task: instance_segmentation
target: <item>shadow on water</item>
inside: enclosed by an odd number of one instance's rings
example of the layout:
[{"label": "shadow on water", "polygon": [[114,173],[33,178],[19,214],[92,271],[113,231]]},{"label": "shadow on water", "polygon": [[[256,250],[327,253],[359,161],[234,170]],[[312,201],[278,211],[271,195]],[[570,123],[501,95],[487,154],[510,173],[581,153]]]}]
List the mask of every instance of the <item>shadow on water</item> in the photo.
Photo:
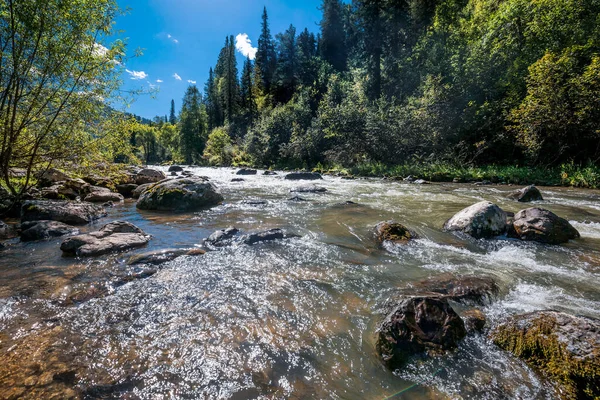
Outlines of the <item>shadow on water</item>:
[{"label": "shadow on water", "polygon": [[[123,254],[86,260],[61,257],[58,240],[26,244],[14,243],[0,255],[0,349],[6,361],[0,369],[0,397],[59,398],[251,398],[420,399],[552,399],[553,392],[531,369],[494,347],[484,335],[467,338],[456,352],[430,360],[415,360],[395,374],[385,369],[374,352],[375,332],[381,317],[381,305],[398,289],[419,280],[446,273],[489,275],[499,280],[502,296],[484,309],[492,322],[509,314],[546,308],[599,317],[600,311],[600,278],[600,210],[597,192],[549,188],[540,188],[548,199],[543,206],[567,217],[582,232],[582,239],[564,246],[546,246],[509,240],[477,241],[440,232],[445,220],[463,207],[486,198],[513,212],[522,206],[504,198],[511,188],[446,184],[421,186],[370,179],[350,181],[327,177],[317,184],[328,189],[327,193],[301,195],[307,201],[290,201],[290,190],[298,184],[276,176],[247,176],[244,182],[231,182],[233,169],[195,169],[195,174],[209,176],[222,191],[226,202],[212,209],[178,215],[137,211],[132,201],[113,207],[108,217],[85,229],[96,229],[111,219],[128,220],[154,236],[148,247]],[[184,256],[150,270],[125,264],[131,255],[157,249],[195,247],[213,231],[231,226],[248,233],[279,227],[302,237],[249,246],[233,245],[195,257]],[[376,245],[372,229],[378,222],[395,219],[416,231],[421,238],[406,245]]]}]

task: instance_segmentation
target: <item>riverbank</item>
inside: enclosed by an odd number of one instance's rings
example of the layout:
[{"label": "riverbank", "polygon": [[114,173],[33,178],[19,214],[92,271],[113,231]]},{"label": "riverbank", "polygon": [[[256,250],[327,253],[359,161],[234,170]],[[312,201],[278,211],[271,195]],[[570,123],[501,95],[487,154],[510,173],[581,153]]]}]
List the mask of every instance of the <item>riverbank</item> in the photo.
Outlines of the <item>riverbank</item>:
[{"label": "riverbank", "polygon": [[438,163],[389,166],[377,163],[367,163],[348,168],[337,165],[329,166],[318,165],[312,171],[330,174],[339,174],[360,177],[388,177],[394,179],[403,179],[410,176],[416,179],[422,179],[433,182],[455,182],[459,183],[478,182],[487,182],[499,184],[505,184],[526,185],[533,184],[541,186],[557,186],[600,189],[600,167],[593,165],[582,167],[571,164],[565,164],[559,167],[549,168],[520,167],[516,166],[499,166],[493,165],[477,167],[467,166],[457,166],[449,164]]}]

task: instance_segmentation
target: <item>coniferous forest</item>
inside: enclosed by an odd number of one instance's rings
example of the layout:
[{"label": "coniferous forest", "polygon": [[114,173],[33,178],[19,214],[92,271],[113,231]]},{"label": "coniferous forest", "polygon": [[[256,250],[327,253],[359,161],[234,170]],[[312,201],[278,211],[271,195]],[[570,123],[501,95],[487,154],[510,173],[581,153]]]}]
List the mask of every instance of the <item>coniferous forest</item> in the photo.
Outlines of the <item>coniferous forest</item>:
[{"label": "coniferous forest", "polygon": [[290,25],[284,32],[273,34],[269,26],[268,9],[264,9],[255,60],[246,59],[240,70],[237,66],[233,36],[227,37],[201,94],[193,85],[187,89],[178,118],[171,107],[170,126],[163,126],[167,116],[155,118],[161,140],[148,155],[148,161],[160,162],[173,157],[188,163],[293,167],[379,165],[389,166],[436,162],[460,165],[506,165],[553,167],[569,163],[581,166],[597,164],[600,153],[600,0],[549,0],[442,0],[353,0],[349,5],[339,0],[324,0],[321,7],[323,16],[318,33]]}]

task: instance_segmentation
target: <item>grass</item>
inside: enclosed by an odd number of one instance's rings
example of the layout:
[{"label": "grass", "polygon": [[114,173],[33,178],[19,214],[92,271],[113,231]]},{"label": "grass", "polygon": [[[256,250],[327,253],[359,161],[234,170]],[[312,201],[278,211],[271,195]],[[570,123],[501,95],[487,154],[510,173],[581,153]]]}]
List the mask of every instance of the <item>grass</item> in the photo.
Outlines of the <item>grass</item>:
[{"label": "grass", "polygon": [[349,175],[365,177],[379,177],[402,178],[412,176],[416,179],[423,179],[434,182],[469,182],[488,181],[494,183],[524,185],[533,184],[543,186],[568,186],[586,188],[600,188],[600,166],[590,165],[583,167],[572,164],[564,164],[559,167],[549,168],[533,167],[501,166],[493,165],[476,167],[470,166],[459,166],[442,163],[432,163],[389,166],[377,163],[367,163],[348,168],[340,166],[326,166],[318,165],[313,171],[324,173],[339,173],[345,175]]}]

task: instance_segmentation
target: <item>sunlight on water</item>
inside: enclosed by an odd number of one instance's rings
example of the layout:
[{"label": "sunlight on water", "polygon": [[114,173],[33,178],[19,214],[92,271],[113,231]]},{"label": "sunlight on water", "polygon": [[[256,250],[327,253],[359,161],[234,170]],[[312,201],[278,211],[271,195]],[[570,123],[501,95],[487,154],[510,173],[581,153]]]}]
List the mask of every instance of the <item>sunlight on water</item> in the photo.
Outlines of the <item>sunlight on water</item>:
[{"label": "sunlight on water", "polygon": [[[371,179],[348,181],[330,177],[313,183],[329,190],[322,194],[299,193],[305,201],[297,201],[289,190],[306,182],[285,181],[282,176],[244,176],[242,182],[232,182],[234,169],[193,168],[197,175],[207,176],[220,188],[226,200],[220,206],[193,214],[174,215],[136,211],[133,201],[111,209],[109,217],[89,228],[94,230],[111,219],[127,219],[155,237],[146,248],[125,254],[84,261],[60,257],[59,240],[9,247],[0,260],[0,326],[4,332],[2,352],[26,338],[48,337],[63,362],[76,368],[81,388],[88,397],[159,398],[346,398],[383,399],[396,393],[398,399],[551,399],[553,393],[531,369],[494,346],[485,335],[470,336],[455,353],[428,360],[416,360],[395,374],[385,369],[374,353],[375,333],[383,303],[400,287],[447,272],[493,276],[501,288],[501,297],[483,308],[492,323],[512,314],[549,308],[600,318],[600,208],[595,208],[595,192],[550,189],[543,205],[569,219],[582,235],[582,239],[563,246],[547,246],[504,239],[476,241],[445,233],[440,228],[445,220],[464,207],[485,198],[512,212],[525,207],[504,197],[514,188],[443,184],[417,185]],[[246,233],[278,227],[302,237],[254,245],[232,245],[196,257],[184,256],[162,265],[145,279],[122,279],[145,270],[125,265],[129,255],[150,250],[199,246],[213,231],[233,225]],[[415,230],[422,238],[405,245],[376,245],[372,229],[378,222],[395,219]],[[81,301],[67,303],[76,294]]]}]

